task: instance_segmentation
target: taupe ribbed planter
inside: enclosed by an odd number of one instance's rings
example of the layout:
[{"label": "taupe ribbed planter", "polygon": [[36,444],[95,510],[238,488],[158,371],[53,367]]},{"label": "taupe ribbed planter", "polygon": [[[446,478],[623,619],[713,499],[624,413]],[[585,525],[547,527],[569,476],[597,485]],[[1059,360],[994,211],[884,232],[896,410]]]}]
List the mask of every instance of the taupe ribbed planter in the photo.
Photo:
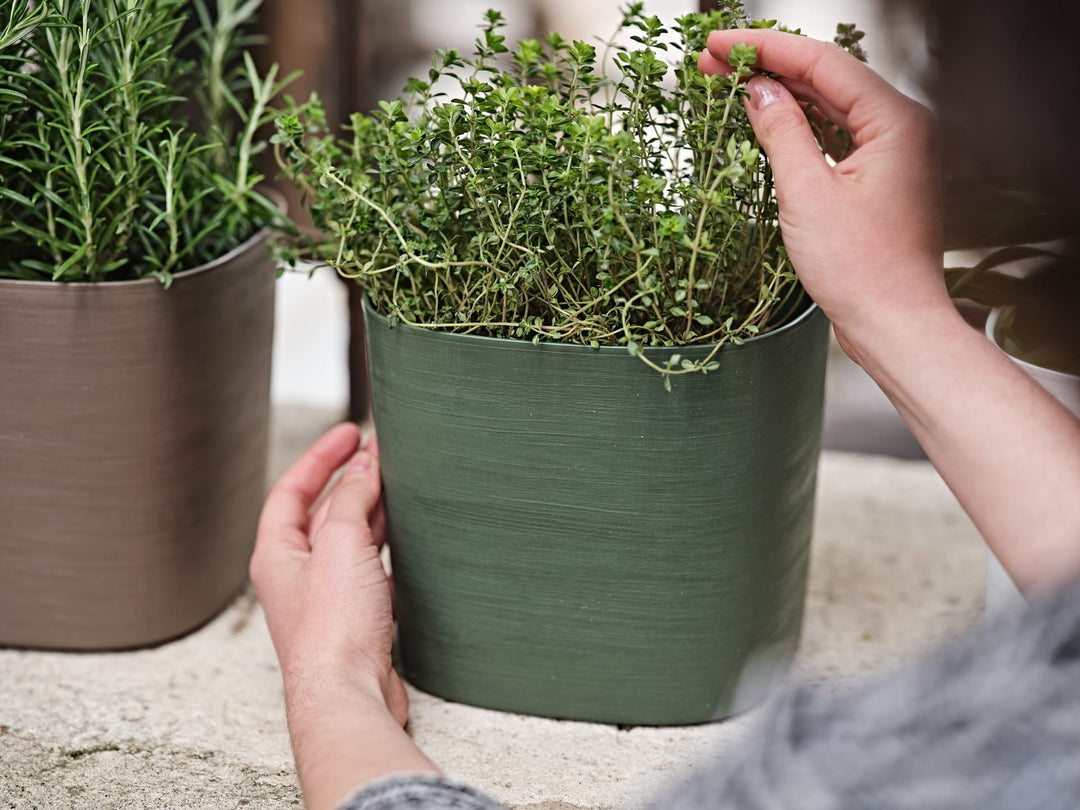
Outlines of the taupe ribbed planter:
[{"label": "taupe ribbed planter", "polygon": [[[397,326],[367,309],[374,415],[381,451],[404,675],[420,688],[458,702],[544,716],[626,724],[686,724],[722,718],[754,703],[789,662],[800,636],[820,441],[828,323],[813,306],[779,330],[719,352],[720,371],[675,378],[670,394],[659,376],[624,350],[489,339]],[[681,349],[683,357],[701,358],[710,348]]]},{"label": "taupe ribbed planter", "polygon": [[275,272],[267,250],[268,232],[262,232],[221,259],[176,275],[168,291],[155,280],[77,284],[0,280],[0,644],[65,649],[121,648],[159,642],[189,631],[214,615],[243,585],[265,484]]}]

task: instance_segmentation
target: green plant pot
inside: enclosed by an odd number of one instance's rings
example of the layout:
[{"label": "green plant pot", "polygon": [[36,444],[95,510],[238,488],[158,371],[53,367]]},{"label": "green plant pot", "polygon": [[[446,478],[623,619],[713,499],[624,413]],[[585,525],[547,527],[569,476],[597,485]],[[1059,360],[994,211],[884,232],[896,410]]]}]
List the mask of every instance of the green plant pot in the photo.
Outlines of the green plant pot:
[{"label": "green plant pot", "polygon": [[[688,724],[720,719],[754,704],[787,666],[800,638],[821,431],[828,322],[812,304],[786,327],[721,351],[719,371],[675,377],[668,393],[659,375],[618,347],[599,349],[468,336],[395,326],[365,306],[375,422],[381,450],[404,676],[419,688],[457,702],[542,716],[624,724]],[[704,357],[709,347],[679,350],[684,357]],[[672,350],[651,350],[662,361]]]}]

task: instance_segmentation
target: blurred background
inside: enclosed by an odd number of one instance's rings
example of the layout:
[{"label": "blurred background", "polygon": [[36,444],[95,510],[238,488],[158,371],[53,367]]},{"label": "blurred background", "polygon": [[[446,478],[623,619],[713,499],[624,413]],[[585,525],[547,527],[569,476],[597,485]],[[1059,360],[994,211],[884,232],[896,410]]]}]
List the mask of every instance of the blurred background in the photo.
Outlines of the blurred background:
[{"label": "blurred background", "polygon": [[[425,75],[433,50],[451,47],[469,50],[485,9],[500,9],[508,21],[507,36],[512,40],[554,30],[571,39],[605,39],[616,26],[623,0],[265,0],[262,15],[263,32],[267,37],[266,60],[279,62],[285,72],[302,69],[304,74],[291,88],[291,94],[302,99],[314,90],[323,98],[330,121],[342,121],[353,111],[369,109],[377,99],[396,96],[408,75]],[[350,326],[359,301],[355,285],[343,283],[329,268],[317,268],[310,272],[289,272],[279,279],[273,386],[274,405],[327,410],[361,420],[367,408],[362,347]],[[773,18],[812,37],[831,41],[837,22],[854,22],[866,33],[865,46],[872,67],[905,92],[921,100],[920,81],[926,66],[925,35],[917,21],[883,0],[751,0],[746,5],[755,17]],[[834,346],[830,359],[826,406],[825,445],[830,448],[921,458],[921,450],[875,384]],[[646,10],[667,20],[699,8],[699,0],[646,0]]]}]

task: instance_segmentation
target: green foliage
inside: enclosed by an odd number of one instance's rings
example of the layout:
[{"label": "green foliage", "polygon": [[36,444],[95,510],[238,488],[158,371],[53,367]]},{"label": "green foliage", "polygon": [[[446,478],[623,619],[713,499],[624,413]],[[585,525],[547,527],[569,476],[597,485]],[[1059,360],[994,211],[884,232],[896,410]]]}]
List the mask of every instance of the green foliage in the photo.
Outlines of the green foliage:
[{"label": "green foliage", "polygon": [[488,11],[471,59],[451,49],[435,54],[427,79],[410,78],[402,98],[351,119],[351,138],[330,135],[316,97],[279,118],[275,143],[283,167],[305,192],[308,206],[327,238],[305,249],[363,284],[375,307],[394,322],[500,337],[622,346],[665,375],[714,370],[713,357],[697,363],[675,355],[658,365],[640,349],[742,341],[781,323],[799,289],[781,242],[770,166],[757,146],[742,103],[757,51],[746,45],[734,49],[728,76],[703,76],[695,65],[710,30],[754,25],[738,2],[716,12],[685,15],[668,26],[633,2],[602,55],[594,46],[552,34],[507,47],[499,12]]},{"label": "green foliage", "polygon": [[[183,0],[0,0],[0,227],[0,277],[71,282],[157,277],[167,286],[173,274],[220,256],[266,225],[282,223],[282,218],[254,188],[262,178],[253,172],[253,156],[266,147],[255,132],[275,115],[268,105],[284,83],[276,81],[276,65],[262,78],[247,53],[240,53],[242,27],[250,20],[262,0],[218,0],[213,12],[197,0],[198,23],[191,40],[181,35],[190,12]],[[180,58],[180,51],[191,41],[204,58],[197,64]]]},{"label": "green foliage", "polygon": [[862,48],[861,41],[866,34],[858,29],[855,23],[839,23],[837,26],[837,31],[833,42],[865,63],[867,59],[866,51]]}]

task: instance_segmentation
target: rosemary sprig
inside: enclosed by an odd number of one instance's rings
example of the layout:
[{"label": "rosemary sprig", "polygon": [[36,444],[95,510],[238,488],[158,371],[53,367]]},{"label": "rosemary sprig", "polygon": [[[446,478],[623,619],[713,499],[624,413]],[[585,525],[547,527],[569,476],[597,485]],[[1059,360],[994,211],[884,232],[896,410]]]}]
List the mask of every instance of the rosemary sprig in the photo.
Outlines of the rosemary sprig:
[{"label": "rosemary sprig", "polygon": [[[200,52],[216,54],[216,72],[207,71],[206,65],[177,57],[187,43],[181,34],[189,12],[184,0],[0,0],[0,89],[0,277],[61,281],[96,281],[154,276],[167,285],[173,274],[221,255],[264,226],[285,224],[254,190],[261,177],[253,173],[253,157],[264,146],[256,131],[273,117],[268,102],[282,89],[274,68],[263,78],[237,46],[261,0],[250,0],[239,7],[231,0],[218,0],[214,15],[201,5],[193,39]],[[202,99],[224,98],[225,109],[208,109]],[[224,122],[228,116],[237,122],[235,135]]]}]

